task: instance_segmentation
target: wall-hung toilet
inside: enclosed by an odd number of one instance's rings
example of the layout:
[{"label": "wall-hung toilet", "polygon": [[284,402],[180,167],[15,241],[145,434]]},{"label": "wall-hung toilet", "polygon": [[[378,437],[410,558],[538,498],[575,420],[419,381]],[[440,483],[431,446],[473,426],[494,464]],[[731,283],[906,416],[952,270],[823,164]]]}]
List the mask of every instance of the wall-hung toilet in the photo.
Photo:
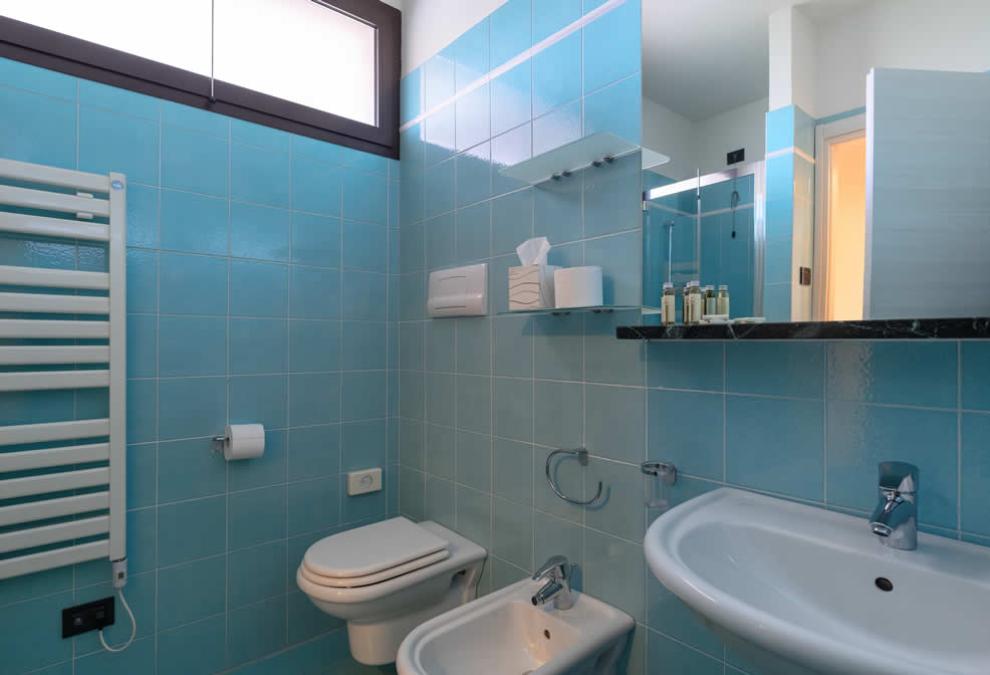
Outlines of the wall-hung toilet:
[{"label": "wall-hung toilet", "polygon": [[474,599],[486,554],[482,547],[433,522],[413,523],[402,516],[329,536],[313,544],[307,551],[297,571],[297,584],[321,610],[333,616],[346,620],[351,654],[355,660],[368,665],[383,665],[394,661],[401,642],[413,628],[431,618]]}]

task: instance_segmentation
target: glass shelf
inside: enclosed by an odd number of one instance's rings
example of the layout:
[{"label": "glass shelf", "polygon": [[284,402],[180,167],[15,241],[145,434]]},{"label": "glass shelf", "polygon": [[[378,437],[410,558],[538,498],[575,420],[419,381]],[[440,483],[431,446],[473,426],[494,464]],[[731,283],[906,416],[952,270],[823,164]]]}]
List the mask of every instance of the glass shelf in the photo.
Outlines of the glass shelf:
[{"label": "glass shelf", "polygon": [[610,306],[602,305],[600,306],[570,307],[564,308],[548,308],[502,311],[497,313],[498,316],[523,315],[562,315],[574,313],[608,313],[620,311],[639,311],[643,314],[650,314],[659,313],[660,309],[637,306],[620,306],[612,305]]},{"label": "glass shelf", "polygon": [[580,170],[642,150],[644,164],[654,167],[670,161],[669,157],[647,149],[607,132],[599,132],[584,137],[513,165],[502,168],[499,173],[507,177],[534,185],[561,178]]}]

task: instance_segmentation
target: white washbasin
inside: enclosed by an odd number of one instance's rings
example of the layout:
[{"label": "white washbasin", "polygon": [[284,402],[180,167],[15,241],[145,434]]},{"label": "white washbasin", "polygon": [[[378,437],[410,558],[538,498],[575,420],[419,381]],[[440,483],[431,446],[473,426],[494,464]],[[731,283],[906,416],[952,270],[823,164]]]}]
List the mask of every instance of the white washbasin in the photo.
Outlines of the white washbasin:
[{"label": "white washbasin", "polygon": [[536,607],[531,602],[532,595],[544,583],[524,580],[447,612],[419,626],[408,635],[400,646],[396,664],[399,675],[462,675],[469,673],[492,675],[598,674],[612,673],[622,653],[627,636],[634,626],[633,618],[615,608],[585,594],[575,592],[576,603],[568,610],[557,610],[550,606]]},{"label": "white washbasin", "polygon": [[[902,551],[884,547],[871,532],[865,519],[724,487],[691,500],[660,516],[647,531],[643,545],[650,570],[663,584],[724,635],[761,648],[811,672],[888,674],[990,673],[990,549],[935,536],[919,534],[917,551]],[[889,591],[880,590],[876,579],[887,578],[894,587]]]}]

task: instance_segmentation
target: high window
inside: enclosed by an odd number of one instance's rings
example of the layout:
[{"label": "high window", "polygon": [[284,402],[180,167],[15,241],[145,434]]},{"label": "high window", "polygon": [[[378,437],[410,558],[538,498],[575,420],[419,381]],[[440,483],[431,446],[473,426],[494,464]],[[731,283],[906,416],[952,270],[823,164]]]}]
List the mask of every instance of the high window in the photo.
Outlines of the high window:
[{"label": "high window", "polygon": [[0,54],[77,75],[389,156],[397,156],[400,12],[377,0],[88,0],[4,0],[0,5]]}]

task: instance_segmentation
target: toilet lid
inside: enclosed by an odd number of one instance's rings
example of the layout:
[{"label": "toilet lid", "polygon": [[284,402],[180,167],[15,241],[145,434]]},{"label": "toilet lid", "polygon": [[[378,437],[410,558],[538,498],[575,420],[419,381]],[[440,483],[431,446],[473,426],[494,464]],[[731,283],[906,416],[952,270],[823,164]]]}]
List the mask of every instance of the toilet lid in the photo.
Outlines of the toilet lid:
[{"label": "toilet lid", "polygon": [[300,568],[300,572],[309,582],[322,586],[336,588],[355,588],[382,583],[399,576],[415,571],[446,559],[450,555],[446,549],[426,556],[412,560],[392,568],[368,575],[356,577],[332,577],[320,575],[309,568],[304,561]]},{"label": "toilet lid", "polygon": [[[403,566],[403,573],[447,557],[447,541],[403,517],[398,517],[332,535],[317,542],[308,549],[303,560],[304,567],[317,576],[354,581]],[[405,565],[414,561],[422,562],[417,566]],[[435,556],[439,553],[444,553],[440,558]]]}]

